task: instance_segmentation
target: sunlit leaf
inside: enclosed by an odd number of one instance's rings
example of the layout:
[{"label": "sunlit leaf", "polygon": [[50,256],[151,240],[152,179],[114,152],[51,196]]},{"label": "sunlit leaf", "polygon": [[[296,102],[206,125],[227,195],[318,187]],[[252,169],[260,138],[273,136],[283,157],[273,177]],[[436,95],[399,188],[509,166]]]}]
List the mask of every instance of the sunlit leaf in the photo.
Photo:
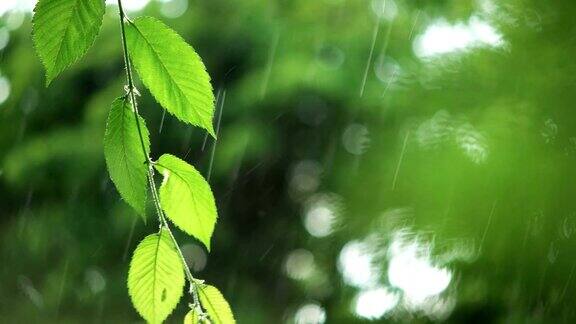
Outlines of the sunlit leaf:
[{"label": "sunlit leaf", "polygon": [[234,317],[230,307],[228,303],[224,297],[218,289],[212,286],[206,285],[198,289],[199,293],[200,300],[203,307],[207,312],[209,317],[213,324],[231,324],[235,323]]},{"label": "sunlit leaf", "polygon": [[135,251],[131,261],[128,276],[128,288],[134,307],[143,318],[150,323],[162,323],[176,306],[181,298],[185,281],[183,266],[167,230],[162,230],[157,234],[149,235],[140,242]]},{"label": "sunlit leaf", "polygon": [[160,104],[168,111],[184,122],[204,128],[214,136],[212,121],[214,112],[214,97],[209,76],[202,61],[193,48],[189,45],[175,32],[159,20],[149,17],[141,17],[132,22],[127,22],[127,39],[130,55],[137,72],[145,85]]},{"label": "sunlit leaf", "polygon": [[33,39],[36,50],[46,70],[46,81],[47,85],[65,69],[82,57],[92,45],[100,29],[105,11],[105,5],[104,0],[39,0],[34,10],[33,25]]},{"label": "sunlit leaf", "polygon": [[[139,136],[136,120],[132,106],[127,97],[114,100],[108,118],[104,140],[104,151],[107,167],[111,178],[122,198],[131,206],[143,217],[145,217],[145,211],[148,185],[147,176],[148,169],[145,163],[145,156]],[[145,147],[147,156],[150,147],[149,138],[149,133],[146,127],[144,119],[138,116],[143,138],[143,143]]]},{"label": "sunlit leaf", "polygon": [[210,250],[210,239],[212,235],[217,217],[217,213],[213,194],[209,185],[199,172],[192,166],[174,156],[167,154],[163,154],[155,165],[156,169],[163,174],[164,178],[160,190],[160,200],[162,208],[170,220],[185,232],[195,237],[203,243]]}]

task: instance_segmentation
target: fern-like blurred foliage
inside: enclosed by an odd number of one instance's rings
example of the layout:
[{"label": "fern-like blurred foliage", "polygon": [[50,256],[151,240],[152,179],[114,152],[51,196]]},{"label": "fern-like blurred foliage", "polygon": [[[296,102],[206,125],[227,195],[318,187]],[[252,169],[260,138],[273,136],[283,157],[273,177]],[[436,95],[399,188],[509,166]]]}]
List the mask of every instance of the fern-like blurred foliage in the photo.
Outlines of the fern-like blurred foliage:
[{"label": "fern-like blurred foliage", "polygon": [[[222,112],[218,141],[212,157],[213,141],[199,129],[186,126],[162,111],[141,85],[141,110],[151,132],[153,158],[167,152],[185,159],[207,175],[209,169],[219,212],[210,255],[190,237],[176,233],[195,275],[219,287],[230,302],[239,323],[284,323],[429,322],[573,323],[576,319],[576,38],[575,0],[429,0],[425,1],[373,0],[161,0],[125,0],[132,17],[144,14],[160,17],[186,38],[207,64]],[[86,58],[47,87],[30,39],[30,11],[20,7],[31,1],[2,1],[0,27],[0,323],[127,323],[140,321],[129,300],[126,283],[128,265],[133,249],[142,238],[158,229],[152,207],[145,223],[121,200],[107,176],[102,150],[105,121],[112,99],[123,94],[124,74],[116,5],[109,3],[101,34]],[[169,318],[169,323],[180,323],[191,301],[188,297]]]}]

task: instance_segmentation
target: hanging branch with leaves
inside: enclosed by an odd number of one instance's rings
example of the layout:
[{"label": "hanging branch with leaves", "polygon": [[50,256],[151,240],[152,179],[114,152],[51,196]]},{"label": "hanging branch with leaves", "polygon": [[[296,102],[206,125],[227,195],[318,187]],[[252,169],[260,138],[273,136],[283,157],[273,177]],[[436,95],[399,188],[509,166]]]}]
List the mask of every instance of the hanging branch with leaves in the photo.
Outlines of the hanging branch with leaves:
[{"label": "hanging branch with leaves", "polygon": [[[183,323],[209,323],[222,324],[235,323],[230,307],[219,290],[193,277],[170,227],[168,220],[184,232],[196,238],[209,250],[217,216],[217,211],[213,194],[208,183],[193,166],[173,155],[165,154],[155,161],[150,156],[150,140],[145,121],[139,114],[137,101],[138,91],[134,85],[133,68],[144,85],[163,108],[183,122],[205,129],[212,137],[217,138],[212,125],[214,113],[214,96],[209,76],[202,61],[193,48],[174,31],[157,19],[150,17],[128,18],[122,6],[122,1],[118,0],[121,38],[126,72],[125,94],[112,103],[107,122],[104,138],[104,155],[110,176],[121,197],[141,216],[145,219],[147,198],[150,192],[159,225],[158,232],[147,236],[138,245],[132,257],[128,273],[128,290],[135,309],[149,323],[161,323],[167,318],[180,301],[187,280],[189,285],[190,309]],[[104,0],[39,0],[34,10],[33,25],[33,39],[36,50],[46,70],[46,82],[47,86],[62,72],[82,57],[92,45],[100,30],[106,8]],[[156,171],[164,178],[158,191],[155,180]]]}]

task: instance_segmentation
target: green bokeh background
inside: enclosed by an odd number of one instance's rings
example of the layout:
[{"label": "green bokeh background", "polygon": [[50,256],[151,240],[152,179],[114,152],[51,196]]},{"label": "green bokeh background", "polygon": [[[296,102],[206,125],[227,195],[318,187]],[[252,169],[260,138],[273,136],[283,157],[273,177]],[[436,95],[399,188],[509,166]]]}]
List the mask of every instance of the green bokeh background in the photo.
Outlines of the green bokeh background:
[{"label": "green bokeh background", "polygon": [[[360,289],[344,279],[338,256],[349,242],[361,242],[370,249],[380,285],[401,297],[397,306],[374,322],[572,323],[576,318],[576,284],[573,274],[576,264],[576,59],[576,2],[571,0],[541,1],[532,0],[472,1],[467,0],[387,1],[387,14],[394,6],[396,14],[378,17],[374,10],[381,2],[358,0],[190,0],[180,17],[163,17],[169,2],[155,1],[129,16],[149,15],[161,18],[184,37],[203,58],[223,105],[222,122],[210,177],[220,213],[207,262],[195,275],[219,287],[231,304],[239,323],[293,323],[301,306],[313,303],[323,310],[326,323],[369,322],[354,311]],[[150,207],[146,224],[121,200],[107,176],[102,150],[105,121],[111,101],[123,93],[124,73],[116,5],[109,5],[99,39],[85,57],[45,89],[43,71],[30,39],[30,13],[8,12],[0,20],[5,31],[21,16],[23,25],[9,32],[9,42],[0,52],[0,76],[10,82],[9,96],[0,106],[0,323],[137,323],[141,320],[131,306],[125,285],[130,254],[141,239],[158,228]],[[411,241],[427,247],[426,255],[436,266],[451,272],[450,286],[435,298],[449,305],[441,312],[427,311],[403,302],[403,291],[391,283],[387,275],[390,247],[400,230]],[[185,159],[207,175],[213,144],[200,129],[186,126],[163,111],[141,85],[141,112],[151,132],[153,159],[167,152]],[[414,43],[439,19],[456,26],[479,18],[491,24],[503,37],[501,46],[475,46],[425,59],[415,54]],[[334,218],[329,235],[316,238],[306,228],[307,210],[319,197],[330,203]],[[299,279],[287,271],[286,262],[294,252],[313,257],[313,274]],[[190,237],[176,233],[194,263],[205,255]],[[180,323],[191,300],[183,300],[167,322]]]}]

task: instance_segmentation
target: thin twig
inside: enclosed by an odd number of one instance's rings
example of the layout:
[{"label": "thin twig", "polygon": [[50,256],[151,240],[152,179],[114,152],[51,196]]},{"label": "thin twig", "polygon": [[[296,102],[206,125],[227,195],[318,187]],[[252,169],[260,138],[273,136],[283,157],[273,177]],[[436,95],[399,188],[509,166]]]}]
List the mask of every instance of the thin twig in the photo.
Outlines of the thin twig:
[{"label": "thin twig", "polygon": [[209,165],[206,178],[208,183],[210,181],[212,170],[216,147],[218,141],[217,139],[219,136],[221,117],[222,119],[222,114],[226,97],[226,90],[224,89],[220,98],[221,98],[219,102],[218,117],[216,125],[216,138],[213,143],[210,155]]},{"label": "thin twig", "polygon": [[121,30],[123,49],[124,59],[128,85],[128,95],[130,96],[130,100],[132,104],[134,115],[136,122],[139,137],[145,159],[144,163],[149,163],[150,159],[146,150],[140,124],[137,103],[135,96],[135,89],[132,75],[131,66],[127,44],[124,22],[126,16],[123,9],[121,0],[118,0]]}]

